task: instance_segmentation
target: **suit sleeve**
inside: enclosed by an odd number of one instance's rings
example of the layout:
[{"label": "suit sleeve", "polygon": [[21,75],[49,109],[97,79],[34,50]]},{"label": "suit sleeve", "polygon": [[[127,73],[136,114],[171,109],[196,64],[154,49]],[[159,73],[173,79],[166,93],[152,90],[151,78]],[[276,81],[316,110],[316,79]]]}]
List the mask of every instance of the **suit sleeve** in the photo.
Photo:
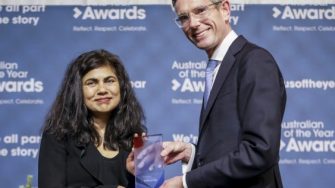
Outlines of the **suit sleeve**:
[{"label": "suit sleeve", "polygon": [[64,141],[59,141],[52,135],[44,133],[42,137],[39,154],[38,167],[38,186],[40,187],[47,188],[66,187],[66,150]]},{"label": "suit sleeve", "polygon": [[189,187],[205,187],[209,185],[213,187],[232,187],[236,183],[256,177],[278,164],[281,127],[281,123],[285,107],[286,99],[285,89],[282,76],[273,57],[265,49],[257,48],[248,53],[246,57],[241,62],[238,75],[238,81],[239,89],[237,99],[237,106],[240,124],[235,126],[241,126],[241,135],[240,135],[238,147],[227,155],[222,156],[217,160],[195,169],[188,173],[186,177],[187,183]]}]

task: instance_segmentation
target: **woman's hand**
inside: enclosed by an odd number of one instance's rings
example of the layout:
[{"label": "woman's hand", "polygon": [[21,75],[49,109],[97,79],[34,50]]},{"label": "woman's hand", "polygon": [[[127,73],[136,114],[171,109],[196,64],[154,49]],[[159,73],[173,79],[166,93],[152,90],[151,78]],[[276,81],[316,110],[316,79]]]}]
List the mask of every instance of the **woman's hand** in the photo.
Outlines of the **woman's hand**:
[{"label": "woman's hand", "polygon": [[126,167],[129,173],[132,173],[130,174],[135,175],[135,168],[134,155],[134,151],[131,151],[127,158],[126,163]]},{"label": "woman's hand", "polygon": [[[129,173],[132,173],[130,174],[135,175],[135,163],[134,148],[134,144],[135,146],[141,143],[135,143],[135,141],[138,142],[137,138],[140,139],[138,134],[136,133],[135,132],[133,139],[134,141],[132,150],[129,154],[126,161],[126,167]],[[142,136],[143,138],[146,134],[147,133],[142,133]]]}]

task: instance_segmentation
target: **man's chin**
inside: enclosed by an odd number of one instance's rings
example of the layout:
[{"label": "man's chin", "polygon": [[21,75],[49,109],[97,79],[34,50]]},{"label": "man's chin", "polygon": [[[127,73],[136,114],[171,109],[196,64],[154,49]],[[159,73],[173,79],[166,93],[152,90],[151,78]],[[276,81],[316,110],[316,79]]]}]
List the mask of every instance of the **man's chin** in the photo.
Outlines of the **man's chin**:
[{"label": "man's chin", "polygon": [[194,43],[197,48],[205,50],[209,47],[208,46],[207,44],[202,42],[197,42],[199,43]]}]

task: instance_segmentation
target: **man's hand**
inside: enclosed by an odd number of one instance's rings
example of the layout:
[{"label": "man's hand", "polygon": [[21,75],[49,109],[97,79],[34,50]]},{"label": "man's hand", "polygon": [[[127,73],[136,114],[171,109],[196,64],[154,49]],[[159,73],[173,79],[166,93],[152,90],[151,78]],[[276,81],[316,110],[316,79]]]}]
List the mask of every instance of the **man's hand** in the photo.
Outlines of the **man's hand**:
[{"label": "man's hand", "polygon": [[183,188],[182,177],[183,176],[178,176],[174,177],[165,181],[163,184],[163,185],[160,186],[160,188]]},{"label": "man's hand", "polygon": [[176,162],[180,160],[182,160],[182,162],[187,163],[190,159],[192,152],[192,146],[190,143],[180,142],[163,142],[163,152],[162,150],[161,155],[163,158],[165,163],[167,164],[171,164]]}]

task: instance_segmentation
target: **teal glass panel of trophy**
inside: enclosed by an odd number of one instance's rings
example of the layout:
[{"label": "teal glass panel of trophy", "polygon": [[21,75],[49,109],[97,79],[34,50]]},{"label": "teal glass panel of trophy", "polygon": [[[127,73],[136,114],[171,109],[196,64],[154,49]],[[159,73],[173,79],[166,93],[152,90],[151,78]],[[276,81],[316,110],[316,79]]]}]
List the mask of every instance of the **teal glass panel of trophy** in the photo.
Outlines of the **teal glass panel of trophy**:
[{"label": "teal glass panel of trophy", "polygon": [[162,150],[162,134],[157,134],[153,135],[149,135],[142,137],[138,137],[134,138],[135,175],[135,188],[157,188],[161,186],[164,181],[164,163],[162,158],[160,154]]}]

